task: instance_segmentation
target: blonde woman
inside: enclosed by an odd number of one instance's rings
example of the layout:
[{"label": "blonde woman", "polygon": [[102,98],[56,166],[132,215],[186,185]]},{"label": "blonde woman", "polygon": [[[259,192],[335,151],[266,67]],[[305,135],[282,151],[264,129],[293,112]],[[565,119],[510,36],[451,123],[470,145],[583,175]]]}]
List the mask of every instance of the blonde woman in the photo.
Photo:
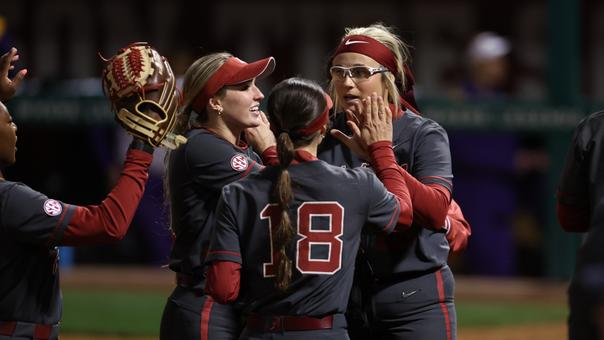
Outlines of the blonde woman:
[{"label": "blonde woman", "polygon": [[455,280],[446,262],[450,248],[464,247],[469,231],[469,227],[457,205],[451,201],[452,179],[451,159],[447,134],[439,124],[421,116],[403,95],[409,96],[408,78],[409,48],[391,29],[380,24],[347,29],[329,63],[330,93],[334,99],[336,115],[332,121],[334,129],[321,146],[318,157],[332,164],[347,167],[361,166],[368,158],[366,149],[358,141],[359,133],[352,123],[362,121],[363,99],[375,92],[389,104],[393,114],[391,145],[398,163],[404,169],[403,174],[411,195],[413,210],[413,224],[409,231],[387,238],[377,234],[366,234],[362,242],[362,251],[357,262],[356,283],[349,309],[350,336],[354,339],[456,339],[456,317],[453,297]]},{"label": "blonde woman", "polygon": [[[160,339],[235,339],[239,337],[240,329],[239,315],[233,306],[218,304],[209,296],[204,294],[205,276],[204,261],[212,228],[214,224],[214,212],[222,187],[261,169],[261,159],[241,137],[246,129],[255,129],[248,139],[260,152],[276,143],[259,108],[264,95],[256,85],[256,80],[271,73],[276,61],[271,57],[248,64],[228,53],[215,53],[200,58],[191,65],[184,75],[184,107],[179,118],[179,133],[185,134],[188,142],[167,156],[167,187],[171,217],[171,227],[175,237],[169,267],[177,274],[177,285],[165,306],[160,332]],[[263,145],[262,138],[268,139]]]}]

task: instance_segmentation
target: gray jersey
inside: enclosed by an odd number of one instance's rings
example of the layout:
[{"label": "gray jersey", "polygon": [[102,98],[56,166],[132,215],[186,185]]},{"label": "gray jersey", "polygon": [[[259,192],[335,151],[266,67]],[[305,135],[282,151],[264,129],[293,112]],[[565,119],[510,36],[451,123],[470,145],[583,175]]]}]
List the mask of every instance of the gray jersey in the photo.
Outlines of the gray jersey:
[{"label": "gray jersey", "polygon": [[[438,123],[407,110],[403,115],[393,121],[393,148],[398,164],[405,169],[423,184],[438,184],[452,191],[452,171],[449,144],[446,132]],[[370,262],[375,275],[380,278],[387,278],[391,275],[413,272],[421,272],[433,270],[446,265],[449,251],[449,247],[444,230],[437,231],[426,229],[414,222],[409,233],[402,233],[393,237],[387,237],[377,234],[367,234],[362,245]],[[369,166],[360,160],[344,145],[328,134],[320,146],[318,157],[333,165],[352,168],[360,166]],[[339,114],[333,122],[333,127],[350,134],[344,114]]]},{"label": "gray jersey", "polygon": [[214,211],[223,186],[243,178],[251,172],[255,172],[262,168],[260,159],[249,147],[238,147],[206,129],[194,129],[187,134],[187,143],[171,153],[169,161],[169,181],[172,219],[175,223],[172,227],[176,235],[170,261],[170,268],[174,271],[192,275],[195,279],[194,287],[203,289],[204,260],[210,236],[210,232],[214,225]]},{"label": "gray jersey", "polygon": [[365,169],[344,169],[332,166],[322,161],[316,160],[288,166],[295,198],[290,206],[290,217],[296,234],[286,250],[293,263],[293,275],[290,287],[285,294],[275,288],[274,279],[278,254],[271,241],[274,228],[279,225],[280,209],[268,199],[277,174],[276,168],[270,167],[259,173],[225,187],[217,211],[217,223],[207,261],[219,260],[236,262],[242,264],[240,293],[239,300],[244,303],[249,311],[265,315],[289,315],[322,316],[345,311],[352,283],[354,268],[354,261],[359,245],[361,229],[366,225],[381,233],[388,233],[395,228],[400,209],[397,199],[389,193],[373,173]]}]

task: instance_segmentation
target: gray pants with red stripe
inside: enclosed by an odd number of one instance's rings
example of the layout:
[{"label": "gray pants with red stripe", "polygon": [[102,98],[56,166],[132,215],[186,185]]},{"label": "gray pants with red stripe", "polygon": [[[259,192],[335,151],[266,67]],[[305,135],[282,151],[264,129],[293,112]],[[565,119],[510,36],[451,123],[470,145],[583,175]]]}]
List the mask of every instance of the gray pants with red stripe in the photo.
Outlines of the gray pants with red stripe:
[{"label": "gray pants with red stripe", "polygon": [[160,340],[180,340],[184,339],[191,340],[231,340],[238,339],[241,331],[241,318],[238,312],[230,305],[224,305],[214,301],[211,297],[194,290],[178,286],[169,297],[163,313],[160,329]]},{"label": "gray pants with red stripe", "polygon": [[443,267],[438,271],[411,278],[393,282],[381,286],[373,293],[369,304],[366,308],[371,329],[372,340],[388,340],[392,339],[403,340],[456,340],[456,315],[454,301],[454,290],[455,284],[452,272],[448,267]]}]

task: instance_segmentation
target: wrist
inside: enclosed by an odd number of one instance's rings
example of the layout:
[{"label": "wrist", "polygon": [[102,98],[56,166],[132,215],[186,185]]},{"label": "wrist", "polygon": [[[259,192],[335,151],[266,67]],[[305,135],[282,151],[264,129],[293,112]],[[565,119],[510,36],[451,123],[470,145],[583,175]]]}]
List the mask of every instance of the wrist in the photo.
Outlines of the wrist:
[{"label": "wrist", "polygon": [[153,154],[155,148],[145,141],[142,140],[138,138],[133,138],[133,140],[130,145],[129,149],[132,150],[139,150],[144,151],[150,154]]}]

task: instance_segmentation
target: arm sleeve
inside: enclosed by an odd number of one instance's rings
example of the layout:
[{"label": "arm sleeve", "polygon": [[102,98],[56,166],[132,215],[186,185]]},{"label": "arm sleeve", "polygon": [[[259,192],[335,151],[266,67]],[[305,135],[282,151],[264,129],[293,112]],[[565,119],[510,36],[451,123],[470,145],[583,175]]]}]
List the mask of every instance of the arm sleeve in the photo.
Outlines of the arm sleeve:
[{"label": "arm sleeve", "polygon": [[369,146],[370,157],[372,166],[377,176],[384,185],[388,191],[395,195],[400,207],[400,212],[397,221],[399,229],[405,229],[411,225],[413,218],[413,209],[410,195],[403,172],[407,172],[397,165],[391,141],[381,141],[373,144]]},{"label": "arm sleeve", "polygon": [[437,124],[433,122],[423,128],[418,139],[418,144],[414,154],[413,176],[407,172],[404,173],[406,182],[410,192],[414,213],[414,218],[421,226],[432,229],[440,229],[444,225],[449,207],[452,189],[452,177],[451,158],[448,138],[444,129]]},{"label": "arm sleeve", "polygon": [[445,224],[448,230],[446,237],[449,243],[451,253],[459,252],[467,247],[468,239],[471,234],[471,227],[469,223],[465,218],[458,204],[452,199],[446,219]]},{"label": "arm sleeve", "polygon": [[261,157],[264,165],[271,166],[276,166],[280,163],[279,162],[276,146],[269,146],[261,155]]},{"label": "arm sleeve", "polygon": [[224,304],[235,301],[239,295],[240,285],[240,274],[241,264],[228,261],[214,261],[209,264],[206,276],[206,282],[205,291],[220,303]]},{"label": "arm sleeve", "polygon": [[262,167],[255,158],[250,156],[253,152],[251,149],[238,151],[229,143],[215,136],[204,134],[192,138],[187,144],[187,148],[185,152],[186,161],[188,169],[192,174],[195,181],[208,189],[219,190],[224,186],[240,179],[246,176],[250,173],[260,171]]},{"label": "arm sleeve", "polygon": [[563,229],[570,232],[584,232],[589,229],[590,221],[589,196],[589,170],[591,155],[589,147],[592,139],[591,131],[587,126],[586,121],[582,121],[578,126],[574,134],[571,146],[567,154],[557,193],[557,219]]},{"label": "arm sleeve", "polygon": [[231,186],[225,186],[216,207],[216,218],[215,227],[212,231],[208,253],[206,259],[207,263],[218,260],[223,261],[229,261],[241,264],[241,259],[238,224],[237,218],[230,205],[229,201],[232,191]]},{"label": "arm sleeve", "polygon": [[239,235],[236,217],[228,203],[228,198],[231,192],[230,186],[224,187],[216,209],[216,223],[211,236],[209,250],[205,262],[209,264],[208,278],[205,289],[210,295],[220,302],[228,302],[233,301],[237,298],[239,291],[239,282],[241,263],[242,265],[239,239]]},{"label": "arm sleeve", "polygon": [[17,240],[28,243],[54,245],[80,245],[87,242],[94,243],[121,238],[126,232],[143,192],[144,186],[148,176],[147,171],[152,159],[152,155],[144,151],[136,150],[130,150],[124,165],[124,169],[116,186],[100,205],[84,207],[66,204],[48,197],[21,184],[15,184],[2,203],[2,212],[1,216],[2,226],[10,233],[16,236]]},{"label": "arm sleeve", "polygon": [[72,246],[86,244],[98,244],[122,239],[125,235],[133,218],[143,193],[148,176],[148,169],[152,161],[152,154],[141,150],[129,150],[127,154],[122,172],[115,187],[99,205],[83,206],[76,206],[72,217],[63,234],[59,229],[54,235],[54,243]]}]

